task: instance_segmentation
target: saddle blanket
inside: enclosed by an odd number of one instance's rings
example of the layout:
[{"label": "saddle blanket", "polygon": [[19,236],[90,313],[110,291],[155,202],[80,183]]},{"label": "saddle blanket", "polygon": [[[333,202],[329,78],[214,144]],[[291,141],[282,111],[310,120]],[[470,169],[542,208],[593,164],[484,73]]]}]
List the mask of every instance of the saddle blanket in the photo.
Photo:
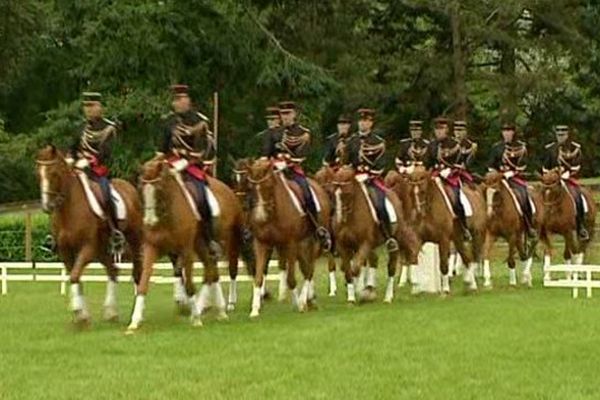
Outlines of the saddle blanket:
[{"label": "saddle blanket", "polygon": [[[459,190],[459,198],[458,200],[462,206],[466,217],[470,217],[473,216],[473,210],[472,205],[464,192],[461,187]],[[448,194],[444,188],[442,180],[440,177],[434,177],[436,185],[440,191],[444,199],[444,201],[448,209],[454,217],[454,209],[452,203]]]},{"label": "saddle blanket", "polygon": [[[171,172],[175,178],[176,181],[188,203],[189,206],[196,220],[201,220],[201,217],[197,207],[197,202],[194,195],[195,193],[195,189],[191,189],[186,185],[182,177],[181,173],[175,170],[176,169],[171,169]],[[213,218],[218,218],[221,214],[220,205],[210,186],[206,185],[206,199]],[[194,190],[194,192],[190,191]]]},{"label": "saddle blanket", "polygon": [[[583,205],[583,212],[587,214],[589,210],[589,206],[586,198],[582,193],[581,197]],[[563,187],[569,195],[573,202],[574,203],[576,201],[573,196],[567,185],[564,180],[561,180],[562,185]]]},{"label": "saddle blanket", "polygon": [[[374,221],[378,224],[380,223],[375,207],[373,200],[369,194],[368,189],[365,183],[367,179],[364,179],[360,176],[358,174],[356,179],[366,200],[369,207],[370,212]],[[398,219],[393,203],[389,199],[387,194],[384,199],[384,206],[391,224],[397,223]]]},{"label": "saddle blanket", "polygon": [[[303,206],[301,201],[300,194],[295,192],[290,186],[288,181],[285,177],[279,170],[275,172],[283,184],[294,206],[302,217],[306,214]],[[311,195],[315,205],[316,210],[319,214],[321,211],[321,205],[319,200],[312,186],[311,187],[309,183],[310,196]]]},{"label": "saddle blanket", "polygon": [[[106,219],[105,212],[93,190],[92,189],[88,176],[82,171],[76,171],[77,176],[84,190],[88,204],[93,213],[98,217],[102,219]],[[125,203],[120,193],[110,183],[110,194],[115,205],[116,216],[118,220],[125,220],[127,216],[127,212]]]}]

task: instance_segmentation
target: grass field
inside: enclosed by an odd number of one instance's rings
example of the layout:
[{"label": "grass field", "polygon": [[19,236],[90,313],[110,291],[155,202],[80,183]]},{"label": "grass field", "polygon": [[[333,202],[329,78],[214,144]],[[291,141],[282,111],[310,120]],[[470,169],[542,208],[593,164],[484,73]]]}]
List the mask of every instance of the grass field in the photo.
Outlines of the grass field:
[{"label": "grass field", "polygon": [[[103,284],[87,284],[86,295],[95,320],[89,330],[77,331],[71,326],[66,297],[58,296],[56,284],[33,283],[11,284],[8,296],[0,298],[0,399],[151,399],[195,398],[208,399],[356,399],[597,399],[600,395],[600,350],[598,334],[600,330],[600,298],[572,300],[567,289],[541,289],[539,263],[535,265],[536,287],[509,289],[505,268],[495,267],[495,289],[471,295],[464,294],[460,277],[453,280],[453,295],[444,299],[434,296],[411,297],[404,288],[391,306],[378,303],[356,306],[346,306],[343,286],[335,299],[326,298],[324,266],[319,269],[319,310],[302,315],[291,310],[291,304],[266,303],[259,321],[248,320],[250,285],[241,284],[241,303],[228,322],[218,322],[209,316],[203,328],[192,328],[186,318],[175,314],[169,285],[154,285],[148,299],[146,323],[138,335],[123,335],[132,302],[130,285],[122,284],[120,290],[121,323],[112,324],[101,321]],[[381,275],[379,281],[381,299],[383,280]]]}]

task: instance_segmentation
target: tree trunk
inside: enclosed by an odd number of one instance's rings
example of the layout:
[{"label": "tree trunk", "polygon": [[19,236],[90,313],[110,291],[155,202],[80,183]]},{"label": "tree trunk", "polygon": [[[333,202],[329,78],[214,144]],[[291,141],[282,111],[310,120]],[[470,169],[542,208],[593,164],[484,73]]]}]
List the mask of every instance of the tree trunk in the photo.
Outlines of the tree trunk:
[{"label": "tree trunk", "polygon": [[466,69],[465,65],[461,29],[460,6],[459,1],[454,1],[450,7],[450,16],[452,33],[453,55],[454,85],[455,104],[454,111],[454,115],[456,119],[465,120],[467,113],[467,99],[465,79]]}]

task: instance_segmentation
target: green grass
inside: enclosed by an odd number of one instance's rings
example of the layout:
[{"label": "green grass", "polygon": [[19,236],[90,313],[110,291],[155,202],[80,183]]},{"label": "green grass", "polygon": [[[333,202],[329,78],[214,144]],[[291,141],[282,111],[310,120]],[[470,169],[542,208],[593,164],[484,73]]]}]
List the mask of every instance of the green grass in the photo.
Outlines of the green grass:
[{"label": "green grass", "polygon": [[[351,307],[345,304],[345,290],[341,286],[337,299],[326,298],[324,266],[320,267],[318,294],[320,310],[301,315],[292,310],[290,304],[266,303],[259,321],[248,320],[250,285],[240,284],[241,303],[228,322],[221,323],[208,316],[204,328],[192,328],[186,318],[175,314],[169,285],[154,285],[147,301],[146,323],[140,333],[130,337],[123,334],[133,299],[130,285],[122,284],[119,291],[121,323],[112,324],[101,321],[103,284],[87,284],[86,295],[95,320],[89,330],[77,331],[71,326],[66,297],[59,296],[57,284],[10,284],[8,296],[0,298],[0,399],[170,399],[174,398],[261,399],[353,399],[357,398],[426,399],[598,399],[600,352],[598,345],[600,293],[595,298],[572,300],[567,289],[541,289],[538,263],[536,263],[536,286],[532,289],[508,289],[505,268],[494,268],[495,289],[472,295],[463,294],[461,278],[453,280],[453,295],[444,299],[434,296],[411,297],[404,288],[391,306],[377,303]],[[383,275],[378,280],[380,300],[383,290]]]}]

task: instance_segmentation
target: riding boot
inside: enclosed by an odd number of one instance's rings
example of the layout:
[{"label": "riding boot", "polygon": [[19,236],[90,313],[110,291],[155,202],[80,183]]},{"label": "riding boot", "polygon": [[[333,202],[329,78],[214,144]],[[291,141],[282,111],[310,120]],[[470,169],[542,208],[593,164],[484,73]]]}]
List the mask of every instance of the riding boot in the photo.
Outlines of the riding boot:
[{"label": "riding boot", "polygon": [[330,232],[323,225],[319,216],[312,213],[313,212],[307,212],[316,229],[315,233],[317,237],[320,242],[322,249],[327,252],[330,252],[332,248],[332,238]]},{"label": "riding boot", "polygon": [[98,181],[105,200],[107,214],[110,222],[109,225],[111,231],[109,239],[109,254],[121,254],[124,252],[125,242],[125,237],[122,231],[118,229],[118,220],[116,212],[116,206],[113,199],[108,178],[104,177],[100,177]]},{"label": "riding boot", "polygon": [[214,223],[210,206],[208,202],[206,182],[194,179],[194,181],[198,190],[198,209],[203,221],[203,237],[208,247],[210,257],[216,260],[221,257],[222,249],[216,238],[218,237],[217,228]]},{"label": "riding boot", "polygon": [[526,210],[528,211],[524,213],[524,219],[526,230],[527,237],[530,239],[537,239],[538,235],[537,231],[534,226],[533,221],[533,217],[530,210]]},{"label": "riding boot", "polygon": [[470,242],[473,238],[467,223],[466,218],[463,214],[459,218],[460,225],[461,227],[464,240]]},{"label": "riding boot", "polygon": [[381,231],[385,239],[385,244],[387,249],[389,253],[394,253],[399,251],[399,245],[396,239],[393,235],[393,232],[395,232],[397,224],[389,222],[389,219],[384,220],[386,221],[382,220],[380,225]]},{"label": "riding boot", "polygon": [[586,228],[584,219],[585,215],[583,200],[581,192],[578,190],[575,197],[576,201],[575,200],[576,206],[576,224],[578,235],[579,241],[589,241],[590,237],[588,232]]}]

